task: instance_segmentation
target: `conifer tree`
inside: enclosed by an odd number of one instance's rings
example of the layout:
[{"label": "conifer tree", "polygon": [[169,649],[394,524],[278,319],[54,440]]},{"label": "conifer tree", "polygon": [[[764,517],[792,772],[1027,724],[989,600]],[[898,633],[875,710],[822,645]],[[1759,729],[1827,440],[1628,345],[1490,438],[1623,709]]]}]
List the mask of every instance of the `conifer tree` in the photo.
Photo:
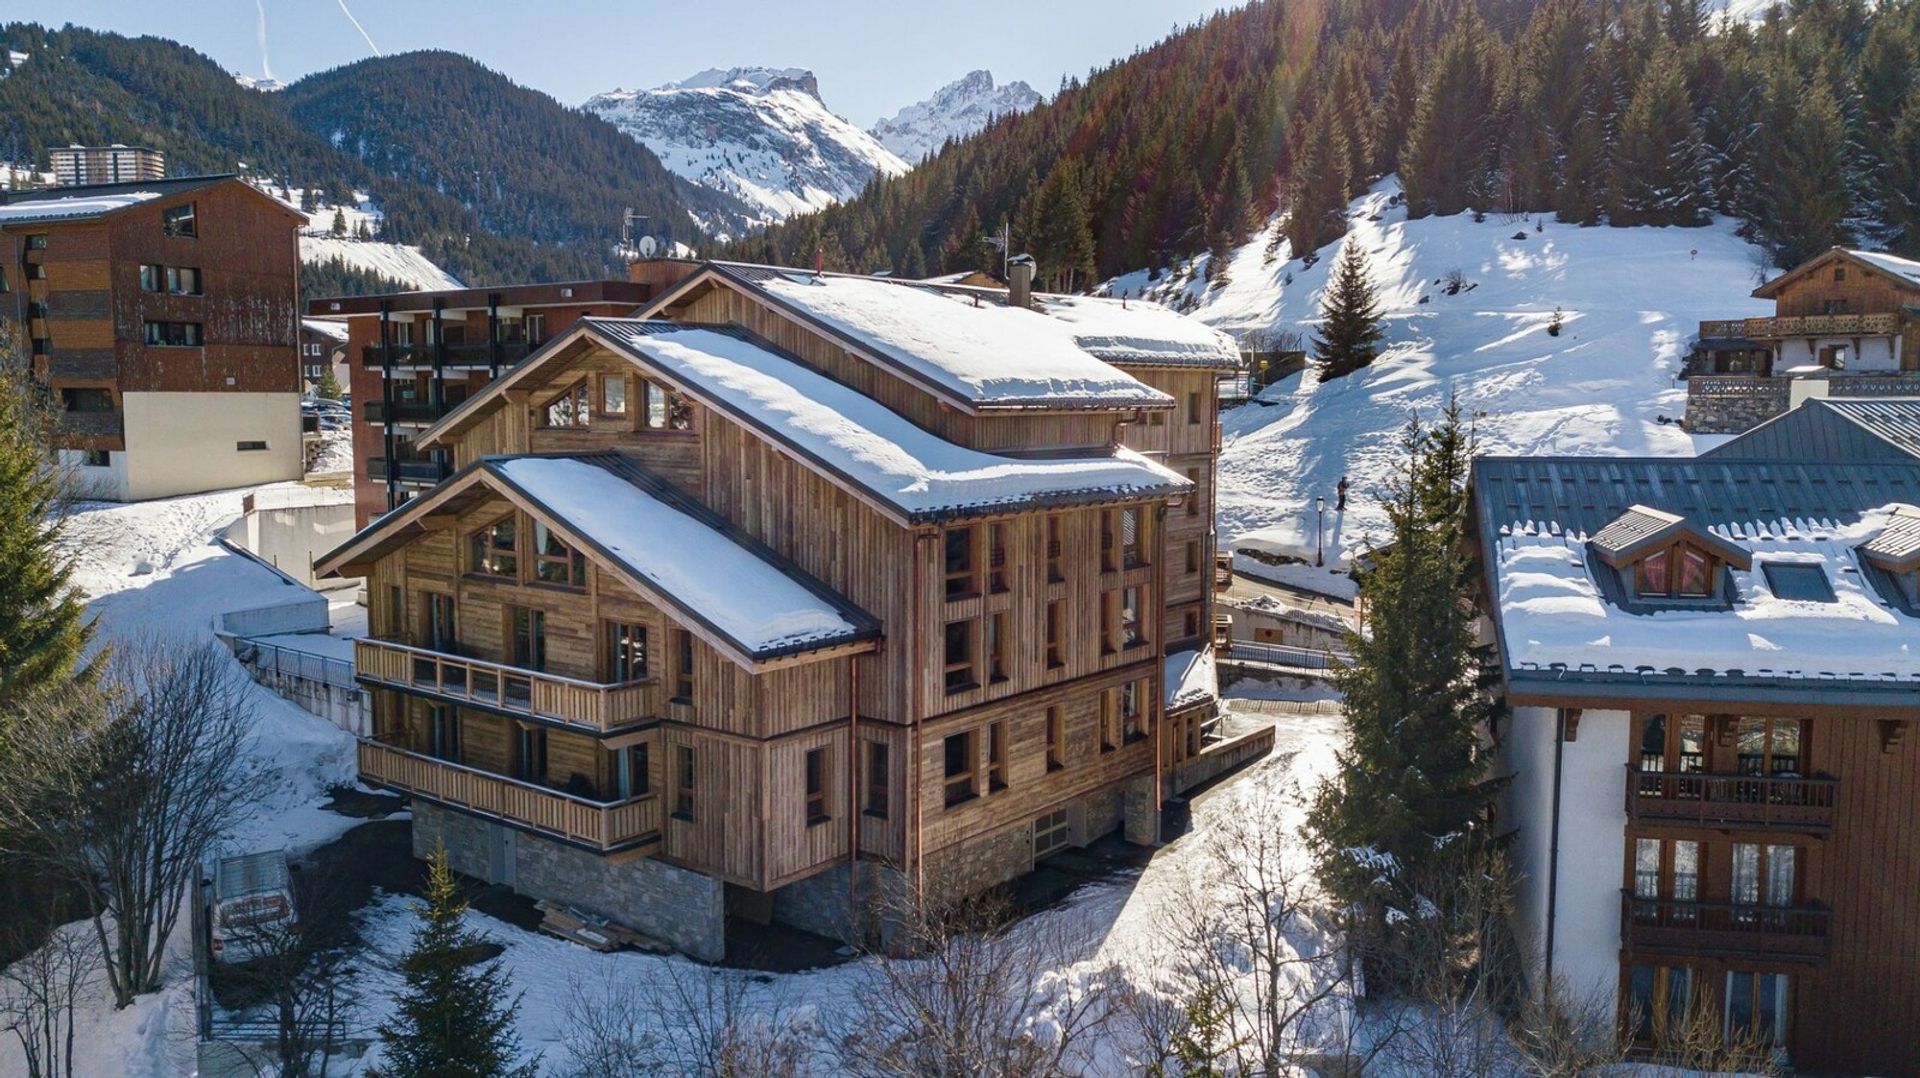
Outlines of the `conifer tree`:
[{"label": "conifer tree", "polygon": [[1375,112],[1371,139],[1372,173],[1384,174],[1398,169],[1407,133],[1416,109],[1420,92],[1420,77],[1411,40],[1408,34],[1401,32],[1385,85]]},{"label": "conifer tree", "polygon": [[1344,376],[1370,365],[1378,354],[1378,344],[1384,337],[1377,295],[1368,273],[1367,260],[1356,239],[1350,237],[1344,245],[1341,256],[1330,276],[1323,300],[1320,333],[1313,343],[1322,381]]},{"label": "conifer tree", "polygon": [[1711,201],[1702,141],[1676,49],[1663,48],[1645,70],[1624,115],[1613,162],[1609,214],[1615,226],[1704,224]]},{"label": "conifer tree", "polygon": [[331,227],[331,234],[336,238],[343,238],[347,236],[348,232],[346,220],[343,209],[336,208]]},{"label": "conifer tree", "polygon": [[331,363],[323,367],[322,373],[316,385],[315,394],[318,398],[328,400],[337,401],[341,398],[342,388],[338,379],[335,375]]},{"label": "conifer tree", "polygon": [[1440,423],[1429,429],[1414,418],[1401,438],[1405,465],[1385,492],[1390,542],[1374,553],[1374,566],[1360,583],[1372,632],[1348,635],[1353,661],[1337,670],[1351,734],[1350,746],[1338,756],[1338,770],[1315,796],[1305,828],[1319,878],[1350,920],[1347,928],[1365,956],[1396,946],[1395,925],[1426,915],[1447,896],[1418,894],[1419,881],[1432,879],[1443,860],[1484,839],[1478,826],[1498,789],[1486,776],[1480,737],[1496,713],[1487,672],[1491,668],[1473,633],[1472,566],[1466,551],[1467,481],[1473,448],[1456,401],[1450,401]]},{"label": "conifer tree", "polygon": [[46,466],[49,418],[39,405],[24,373],[11,361],[12,345],[0,340],[0,704],[86,672],[76,668],[93,632],[82,597],[70,582],[71,565],[59,551],[62,480],[59,472]]},{"label": "conifer tree", "polygon": [[1341,235],[1345,228],[1347,180],[1345,169],[1348,157],[1344,136],[1335,120],[1334,110],[1323,101],[1300,138],[1288,184],[1286,229],[1294,257],[1305,259]]},{"label": "conifer tree", "polygon": [[1756,203],[1778,264],[1794,266],[1849,238],[1845,225],[1849,206],[1848,148],[1845,125],[1838,103],[1822,78],[1803,80],[1789,70],[1777,70],[1771,75],[1755,152]]},{"label": "conifer tree", "polygon": [[1494,103],[1494,85],[1483,28],[1469,18],[1443,45],[1432,74],[1421,95],[1402,156],[1401,173],[1410,217],[1457,214],[1468,208],[1485,194],[1484,186],[1491,163],[1489,119]]},{"label": "conifer tree", "polygon": [[400,961],[406,987],[397,1002],[397,1012],[379,1026],[386,1061],[378,1078],[530,1078],[536,1073],[535,1064],[513,1065],[519,1054],[519,1038],[513,1027],[518,1008],[518,999],[509,1002],[507,973],[498,960],[472,970],[473,955],[485,940],[461,925],[466,903],[461,898],[443,846],[430,857],[425,902],[416,908],[419,919],[410,950]]}]

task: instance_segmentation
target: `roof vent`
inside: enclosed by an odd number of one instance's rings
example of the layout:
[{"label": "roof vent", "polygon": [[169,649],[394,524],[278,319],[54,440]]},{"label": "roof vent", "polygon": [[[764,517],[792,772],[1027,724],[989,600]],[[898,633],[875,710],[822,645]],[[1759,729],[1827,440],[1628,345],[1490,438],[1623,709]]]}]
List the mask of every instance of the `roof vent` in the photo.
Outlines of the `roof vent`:
[{"label": "roof vent", "polygon": [[1030,308],[1032,304],[1032,284],[1035,272],[1035,261],[1030,255],[1022,254],[1009,259],[1007,265],[1009,284],[1008,306],[1019,308]]}]

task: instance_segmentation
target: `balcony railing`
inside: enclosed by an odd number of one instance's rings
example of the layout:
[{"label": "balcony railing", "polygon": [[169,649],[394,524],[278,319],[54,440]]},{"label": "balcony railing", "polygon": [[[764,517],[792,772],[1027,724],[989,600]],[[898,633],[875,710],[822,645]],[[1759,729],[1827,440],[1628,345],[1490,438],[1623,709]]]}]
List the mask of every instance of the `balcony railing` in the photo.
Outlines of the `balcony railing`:
[{"label": "balcony railing", "polygon": [[1832,910],[1820,905],[1780,906],[1698,901],[1636,896],[1630,891],[1622,891],[1622,939],[1627,951],[1645,955],[1657,954],[1791,960],[1819,960],[1828,956]]},{"label": "balcony railing", "polygon": [[1690,772],[1643,771],[1628,764],[1626,791],[1627,812],[1632,821],[1647,823],[1825,832],[1831,828],[1839,781],[1830,777],[1725,775]]},{"label": "balcony railing", "polygon": [[123,435],[123,413],[118,410],[102,410],[96,411],[76,410],[58,412],[56,419],[56,433],[63,436],[81,438],[117,438]]},{"label": "balcony railing", "polygon": [[[526,356],[532,348],[525,340],[499,342],[497,354],[487,342],[450,343],[444,346],[443,367],[489,367],[497,363],[502,367],[510,366]],[[365,345],[362,351],[362,364],[364,368],[377,369],[391,366],[432,367],[436,358],[436,347],[428,343],[408,343],[384,347],[378,344]]]},{"label": "balcony railing", "polygon": [[[447,463],[431,459],[411,459],[398,461],[397,479],[408,482],[438,483],[451,475],[451,467]],[[368,472],[370,480],[385,481],[388,477],[388,460],[382,456],[368,459]]]},{"label": "balcony railing", "polygon": [[1213,587],[1216,592],[1223,592],[1229,589],[1233,581],[1233,572],[1232,553],[1228,551],[1216,551],[1214,556],[1213,571]]},{"label": "balcony railing", "polygon": [[461,402],[451,400],[438,406],[430,400],[405,400],[395,401],[390,410],[382,400],[369,400],[363,404],[363,418],[369,423],[384,424],[389,413],[397,423],[432,423],[443,417]]},{"label": "balcony railing", "polygon": [[1708,320],[1699,323],[1699,336],[1704,339],[1717,338],[1744,338],[1756,340],[1769,340],[1805,336],[1844,335],[1879,336],[1893,335],[1900,332],[1901,315],[1894,313],[1841,314],[1782,317],[1765,317],[1730,320]]},{"label": "balcony railing", "polygon": [[578,727],[593,734],[605,733],[640,722],[659,714],[658,682],[653,679],[621,683],[600,683],[377,640],[356,640],[355,653],[357,675],[364,681],[471,704],[493,710]]},{"label": "balcony railing", "polygon": [[616,802],[595,801],[365,739],[358,746],[359,772],[365,781],[554,836],[604,852],[657,848],[661,824],[659,795],[653,794]]}]

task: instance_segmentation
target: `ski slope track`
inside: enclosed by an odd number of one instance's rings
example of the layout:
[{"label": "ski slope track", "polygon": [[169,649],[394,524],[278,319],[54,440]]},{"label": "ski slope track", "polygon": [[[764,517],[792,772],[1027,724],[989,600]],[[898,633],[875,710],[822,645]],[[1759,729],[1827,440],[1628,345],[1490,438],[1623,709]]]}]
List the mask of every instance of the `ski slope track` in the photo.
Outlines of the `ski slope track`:
[{"label": "ski slope track", "polygon": [[[1675,377],[1700,320],[1772,314],[1771,304],[1751,298],[1767,260],[1725,220],[1700,228],[1584,228],[1556,223],[1550,215],[1427,218],[1409,222],[1391,177],[1351,204],[1349,237],[1366,251],[1385,317],[1383,355],[1368,369],[1322,385],[1313,369],[1270,386],[1256,402],[1225,412],[1218,499],[1222,543],[1310,560],[1315,553],[1315,497],[1326,497],[1325,545],[1329,561],[1378,542],[1387,530],[1378,495],[1403,459],[1399,440],[1410,415],[1433,421],[1455,393],[1483,452],[1497,454],[1692,455],[1700,446],[1677,426],[1685,405],[1685,385]],[[1284,240],[1266,256],[1277,220],[1232,253],[1226,284],[1210,287],[1205,257],[1154,282],[1142,271],[1107,282],[1110,294],[1145,295],[1183,308],[1250,345],[1273,334],[1298,333],[1310,350],[1324,285],[1340,251],[1338,242],[1321,250],[1311,267],[1292,256]],[[1336,484],[1344,474],[1352,483],[1347,511],[1335,512]],[[1449,295],[1443,281],[1455,269],[1465,278],[1459,294]],[[1547,332],[1557,307],[1564,321],[1559,337]]]}]

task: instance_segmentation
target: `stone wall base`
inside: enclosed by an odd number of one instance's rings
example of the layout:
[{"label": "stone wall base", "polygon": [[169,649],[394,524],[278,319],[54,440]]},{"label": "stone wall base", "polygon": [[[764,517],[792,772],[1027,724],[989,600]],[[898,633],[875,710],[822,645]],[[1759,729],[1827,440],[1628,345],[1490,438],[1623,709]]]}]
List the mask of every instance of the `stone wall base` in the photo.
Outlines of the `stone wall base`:
[{"label": "stone wall base", "polygon": [[431,855],[437,844],[444,844],[451,869],[459,873],[506,886],[523,895],[562,903],[652,936],[695,958],[717,962],[725,956],[725,901],[722,881],[648,857],[619,861],[545,837],[415,799],[413,806],[413,851],[419,858]]}]

